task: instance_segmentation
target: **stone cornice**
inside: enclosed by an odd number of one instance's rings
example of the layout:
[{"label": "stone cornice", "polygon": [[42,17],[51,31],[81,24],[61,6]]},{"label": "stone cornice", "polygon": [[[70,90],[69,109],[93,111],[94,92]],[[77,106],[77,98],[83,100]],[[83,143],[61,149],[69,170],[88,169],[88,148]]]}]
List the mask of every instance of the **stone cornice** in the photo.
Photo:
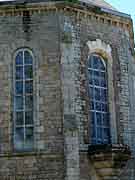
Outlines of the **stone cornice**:
[{"label": "stone cornice", "polygon": [[36,13],[40,13],[44,11],[54,10],[55,11],[61,10],[71,12],[71,11],[77,14],[78,18],[84,16],[86,17],[87,16],[90,18],[101,22],[118,26],[128,29],[131,22],[131,18],[122,17],[99,11],[96,7],[89,7],[78,4],[69,3],[65,2],[45,2],[43,3],[34,3],[20,4],[6,5],[0,6],[0,16],[4,15],[12,15],[10,16],[22,15],[22,13],[24,10],[28,10],[32,14],[36,12]]},{"label": "stone cornice", "polygon": [[0,16],[23,16],[23,11],[29,11],[31,16],[33,13],[37,13],[40,14],[48,11],[52,11],[56,12],[59,11],[69,13],[73,12],[79,22],[80,21],[87,17],[88,19],[99,22],[100,23],[106,24],[109,26],[115,26],[120,28],[128,32],[130,36],[130,39],[133,47],[133,38],[134,40],[133,27],[132,20],[131,18],[114,15],[106,12],[102,12],[99,7],[95,7],[79,4],[81,3],[71,3],[59,1],[53,2],[54,1],[50,2],[46,2],[32,3],[10,4],[2,5],[0,7]]}]

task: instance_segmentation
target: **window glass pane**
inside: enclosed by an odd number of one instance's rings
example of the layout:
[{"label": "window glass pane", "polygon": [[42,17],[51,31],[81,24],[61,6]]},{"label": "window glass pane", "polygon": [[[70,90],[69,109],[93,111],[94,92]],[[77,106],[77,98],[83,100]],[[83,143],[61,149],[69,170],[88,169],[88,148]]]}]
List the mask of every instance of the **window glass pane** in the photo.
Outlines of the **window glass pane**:
[{"label": "window glass pane", "polygon": [[93,126],[91,130],[91,134],[92,138],[96,138],[96,130],[94,126]]},{"label": "window glass pane", "polygon": [[108,139],[109,135],[109,128],[105,128],[104,127],[103,132],[104,139]]},{"label": "window glass pane", "polygon": [[32,109],[33,107],[33,96],[25,96],[25,109]]},{"label": "window glass pane", "polygon": [[105,89],[101,89],[101,97],[102,101],[106,102],[107,100],[107,90]]},{"label": "window glass pane", "polygon": [[102,129],[103,128],[99,127],[97,129],[97,138],[102,139]]},{"label": "window glass pane", "polygon": [[33,123],[33,112],[31,111],[27,111],[29,112],[25,112],[25,124],[28,125],[32,125]]},{"label": "window glass pane", "polygon": [[88,74],[89,84],[92,84],[92,78],[93,80],[92,75],[92,70],[88,70]]},{"label": "window glass pane", "polygon": [[96,109],[97,111],[101,111],[101,103],[99,102],[94,103],[96,104],[95,110]]},{"label": "window glass pane", "polygon": [[106,80],[106,72],[102,72],[100,73],[101,75],[101,79]]},{"label": "window glass pane", "polygon": [[32,66],[31,65],[27,65],[26,67],[25,65],[25,79],[32,79],[33,77],[33,73]]},{"label": "window glass pane", "polygon": [[16,66],[16,79],[18,80],[23,79],[23,66]]},{"label": "window glass pane", "polygon": [[105,66],[102,60],[100,58],[99,60],[99,67],[98,68],[103,71],[105,71]]},{"label": "window glass pane", "polygon": [[94,88],[95,92],[94,90],[95,95],[94,93],[95,97],[95,100],[100,100],[100,89],[98,88]]},{"label": "window glass pane", "polygon": [[18,53],[15,60],[17,66],[18,65],[22,65],[23,63],[23,52],[22,51]]},{"label": "window glass pane", "polygon": [[101,80],[101,87],[106,87],[106,80],[102,79]]},{"label": "window glass pane", "polygon": [[24,63],[27,64],[32,64],[32,58],[31,54],[27,51],[25,51],[24,54]]},{"label": "window glass pane", "polygon": [[33,127],[27,127],[26,130],[26,137],[24,138],[28,139],[32,139],[31,138],[33,139]]},{"label": "window glass pane", "polygon": [[96,140],[96,144],[103,144],[104,143],[103,139],[100,139],[100,138]]},{"label": "window glass pane", "polygon": [[93,67],[92,63],[93,65],[93,60],[91,56],[88,61],[88,68],[92,68]]},{"label": "window glass pane", "polygon": [[24,145],[24,128],[16,128],[15,135],[15,148],[18,150],[22,150]]},{"label": "window glass pane", "polygon": [[92,89],[94,88],[89,86],[89,88],[90,98],[93,99],[94,97],[94,91],[93,93],[94,90]]},{"label": "window glass pane", "polygon": [[93,75],[93,70],[89,69],[88,71],[89,79],[92,79]]},{"label": "window glass pane", "polygon": [[95,78],[99,78],[100,76],[100,72],[98,71],[93,71],[93,74]]},{"label": "window glass pane", "polygon": [[103,113],[102,117],[103,119],[103,125],[105,126],[109,126],[109,117],[108,113]]},{"label": "window glass pane", "polygon": [[99,86],[99,79],[95,78],[93,80],[95,86]]},{"label": "window glass pane", "polygon": [[99,60],[97,56],[93,56],[93,69],[98,69],[99,68],[99,64],[100,64]]},{"label": "window glass pane", "polygon": [[23,108],[23,96],[16,96],[15,99],[15,106],[17,110],[22,110]]},{"label": "window glass pane", "polygon": [[95,144],[96,146],[97,142],[96,138],[92,138],[92,139],[91,141],[94,146]]},{"label": "window glass pane", "polygon": [[97,111],[96,115],[97,125],[101,125],[102,124],[102,120],[101,113],[98,113]]},{"label": "window glass pane", "polygon": [[28,93],[32,93],[33,91],[33,81],[26,81],[25,84],[25,93],[27,94]]},{"label": "window glass pane", "polygon": [[89,84],[92,85],[93,83],[93,79],[91,78],[89,78]]},{"label": "window glass pane", "polygon": [[16,85],[15,90],[16,88],[16,94],[23,94],[23,81],[16,81]]},{"label": "window glass pane", "polygon": [[94,110],[94,101],[91,101],[90,104],[90,109],[93,110]]},{"label": "window glass pane", "polygon": [[107,104],[103,104],[102,102],[101,107],[102,105],[102,110],[103,112],[107,112],[108,111]]},{"label": "window glass pane", "polygon": [[92,124],[95,124],[95,112],[91,112],[91,116]]},{"label": "window glass pane", "polygon": [[16,112],[16,125],[23,125],[23,112]]},{"label": "window glass pane", "polygon": [[33,131],[33,127],[28,127],[30,128],[26,128],[26,132],[25,143],[25,149],[29,149],[28,150],[33,148],[33,139],[34,141],[33,133],[34,135]]},{"label": "window glass pane", "polygon": [[105,70],[105,66],[103,62],[103,60],[100,60],[102,59],[98,56],[93,56],[93,69],[98,69],[104,71]]}]

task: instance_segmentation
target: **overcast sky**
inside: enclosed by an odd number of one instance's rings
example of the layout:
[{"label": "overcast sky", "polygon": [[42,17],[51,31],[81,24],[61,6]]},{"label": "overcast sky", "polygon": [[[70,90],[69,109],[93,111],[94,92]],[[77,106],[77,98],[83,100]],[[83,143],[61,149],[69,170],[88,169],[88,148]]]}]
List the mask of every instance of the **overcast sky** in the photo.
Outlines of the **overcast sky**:
[{"label": "overcast sky", "polygon": [[124,12],[131,15],[134,22],[134,30],[135,28],[135,0],[106,0],[106,2],[110,3],[110,4],[120,11]]}]

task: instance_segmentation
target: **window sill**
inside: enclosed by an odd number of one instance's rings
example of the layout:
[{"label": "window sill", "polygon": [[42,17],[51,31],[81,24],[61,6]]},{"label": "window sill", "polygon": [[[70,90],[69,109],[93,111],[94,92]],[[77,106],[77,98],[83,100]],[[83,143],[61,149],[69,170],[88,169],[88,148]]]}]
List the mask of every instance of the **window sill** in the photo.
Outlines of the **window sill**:
[{"label": "window sill", "polygon": [[36,151],[32,150],[34,151],[26,151],[28,152],[24,151],[26,152],[21,151],[17,152],[19,151],[13,152],[0,153],[0,158],[5,157],[10,157],[8,158],[13,157],[18,157],[33,156],[46,156],[51,158],[52,156],[52,158],[57,156],[61,156],[61,153],[54,153],[56,152],[53,153],[45,151],[38,151],[34,150]]},{"label": "window sill", "polygon": [[99,144],[97,145],[89,145],[88,147],[88,151],[89,155],[99,154],[102,153],[106,153],[104,154],[109,153],[116,153],[114,152],[119,153],[119,152],[122,153],[131,154],[129,146],[121,144],[101,144],[101,145]]},{"label": "window sill", "polygon": [[117,144],[111,144],[107,145],[89,145],[88,150],[88,154],[91,161],[98,175],[104,179],[113,179],[113,177],[117,177],[119,175],[121,168],[122,168],[126,165],[127,161],[131,158],[131,152],[128,146],[127,145]]}]

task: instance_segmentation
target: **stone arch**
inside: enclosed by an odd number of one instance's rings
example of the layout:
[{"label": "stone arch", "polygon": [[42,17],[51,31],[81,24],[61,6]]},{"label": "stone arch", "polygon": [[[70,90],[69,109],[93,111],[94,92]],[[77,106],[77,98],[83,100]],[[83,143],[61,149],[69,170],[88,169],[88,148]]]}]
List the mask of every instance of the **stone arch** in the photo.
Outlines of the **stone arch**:
[{"label": "stone arch", "polygon": [[87,44],[89,50],[89,54],[93,53],[97,53],[98,54],[104,58],[106,60],[108,59],[109,60],[109,64],[113,65],[112,64],[113,62],[111,52],[112,50],[110,45],[108,44],[107,44],[99,39],[95,40],[97,41],[88,41]]}]

